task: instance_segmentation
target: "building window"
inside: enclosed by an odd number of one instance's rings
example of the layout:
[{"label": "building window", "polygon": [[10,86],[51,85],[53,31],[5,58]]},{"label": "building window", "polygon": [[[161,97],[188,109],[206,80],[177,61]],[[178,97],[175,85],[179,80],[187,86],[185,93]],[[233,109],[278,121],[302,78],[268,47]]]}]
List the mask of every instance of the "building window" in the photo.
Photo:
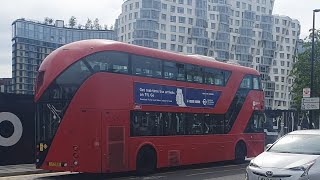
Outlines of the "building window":
[{"label": "building window", "polygon": [[176,16],[170,16],[170,22],[176,22]]},{"label": "building window", "polygon": [[166,49],[166,43],[161,43],[161,49]]},{"label": "building window", "polygon": [[171,35],[171,41],[176,41],[176,35]]},{"label": "building window", "polygon": [[166,14],[162,14],[161,17],[162,20],[166,20]]},{"label": "building window", "polygon": [[178,7],[177,9],[178,13],[183,14],[184,14],[184,8],[182,7]]},{"label": "building window", "polygon": [[171,32],[176,32],[176,26],[172,25],[170,27]]},{"label": "building window", "polygon": [[175,6],[171,6],[170,11],[170,12],[174,13],[175,11]]},{"label": "building window", "polygon": [[187,51],[188,53],[192,53],[192,47],[187,47]]},{"label": "building window", "polygon": [[179,23],[183,23],[184,25],[185,21],[185,17],[179,17]]},{"label": "building window", "polygon": [[171,44],[170,49],[171,51],[175,51],[176,44],[175,46],[175,44]]}]

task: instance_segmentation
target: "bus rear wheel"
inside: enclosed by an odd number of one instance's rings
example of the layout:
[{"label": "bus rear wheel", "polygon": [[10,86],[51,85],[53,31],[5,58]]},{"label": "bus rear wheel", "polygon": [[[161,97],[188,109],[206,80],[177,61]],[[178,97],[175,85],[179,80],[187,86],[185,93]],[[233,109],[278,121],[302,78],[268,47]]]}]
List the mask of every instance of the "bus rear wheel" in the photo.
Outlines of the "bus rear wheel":
[{"label": "bus rear wheel", "polygon": [[136,161],[136,170],[138,175],[145,175],[153,173],[156,169],[157,160],[156,153],[153,147],[145,146],[139,150]]},{"label": "bus rear wheel", "polygon": [[241,164],[245,162],[246,152],[246,146],[244,142],[241,141],[237,143],[235,150],[235,156],[234,163],[237,164]]}]

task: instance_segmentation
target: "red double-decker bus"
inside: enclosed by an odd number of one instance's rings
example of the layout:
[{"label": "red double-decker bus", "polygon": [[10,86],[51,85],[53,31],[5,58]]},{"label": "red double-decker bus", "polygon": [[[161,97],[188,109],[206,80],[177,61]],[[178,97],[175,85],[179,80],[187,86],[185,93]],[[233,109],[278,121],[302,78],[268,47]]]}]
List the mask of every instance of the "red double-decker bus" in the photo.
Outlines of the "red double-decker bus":
[{"label": "red double-decker bus", "polygon": [[105,173],[137,170],[140,173],[149,173],[157,168],[231,160],[242,163],[246,157],[255,156],[263,151],[264,147],[263,120],[264,95],[260,83],[259,73],[253,69],[236,65],[220,62],[208,57],[183,55],[117,42],[105,40],[87,40],[72,43],[59,48],[53,52],[44,60],[39,69],[36,85],[35,101],[37,105],[36,110],[36,137],[37,147],[36,164],[37,168],[60,171],[65,171],[99,173]]}]

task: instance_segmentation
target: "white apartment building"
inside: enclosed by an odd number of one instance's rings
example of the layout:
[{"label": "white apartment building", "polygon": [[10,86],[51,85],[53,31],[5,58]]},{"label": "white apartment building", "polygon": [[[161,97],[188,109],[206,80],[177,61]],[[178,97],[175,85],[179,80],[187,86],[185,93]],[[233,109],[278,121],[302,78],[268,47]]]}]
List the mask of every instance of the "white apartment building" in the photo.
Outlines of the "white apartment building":
[{"label": "white apartment building", "polygon": [[272,65],[272,69],[270,72],[271,81],[275,82],[275,90],[274,99],[272,103],[273,109],[289,109],[292,102],[292,97],[291,90],[293,83],[293,77],[289,76],[295,62],[298,49],[298,45],[300,32],[300,24],[298,20],[291,19],[290,17],[284,16],[275,15],[274,20],[273,37],[276,42],[276,50],[273,61]]},{"label": "white apartment building", "polygon": [[[125,0],[122,6],[122,12],[116,21],[116,31],[119,42],[120,41],[143,46],[186,54],[197,54],[209,56],[221,61],[231,61],[239,63],[241,65],[256,68],[261,74],[266,100],[266,109],[274,109],[275,103],[274,101],[276,85],[270,75],[273,64],[273,59],[277,51],[277,44],[274,35],[274,18],[272,14],[274,0]],[[282,99],[282,104],[288,105],[288,99]],[[276,108],[279,105],[278,100]]]}]

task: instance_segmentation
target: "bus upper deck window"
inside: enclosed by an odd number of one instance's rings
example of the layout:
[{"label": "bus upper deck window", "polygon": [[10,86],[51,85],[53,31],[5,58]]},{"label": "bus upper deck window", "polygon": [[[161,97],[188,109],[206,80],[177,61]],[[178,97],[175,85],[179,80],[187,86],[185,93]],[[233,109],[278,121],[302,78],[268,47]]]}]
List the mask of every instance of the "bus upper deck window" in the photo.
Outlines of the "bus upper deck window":
[{"label": "bus upper deck window", "polygon": [[240,88],[247,89],[252,89],[252,76],[250,75],[246,75],[243,79],[240,85]]},{"label": "bus upper deck window", "polygon": [[253,89],[258,90],[260,89],[260,85],[259,78],[257,77],[253,77]]}]

